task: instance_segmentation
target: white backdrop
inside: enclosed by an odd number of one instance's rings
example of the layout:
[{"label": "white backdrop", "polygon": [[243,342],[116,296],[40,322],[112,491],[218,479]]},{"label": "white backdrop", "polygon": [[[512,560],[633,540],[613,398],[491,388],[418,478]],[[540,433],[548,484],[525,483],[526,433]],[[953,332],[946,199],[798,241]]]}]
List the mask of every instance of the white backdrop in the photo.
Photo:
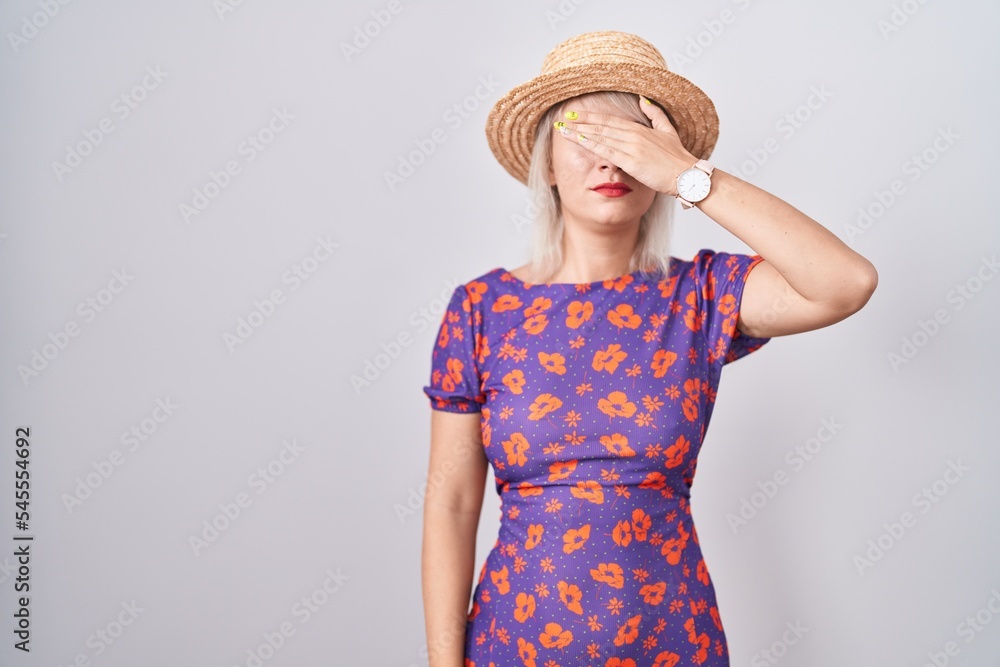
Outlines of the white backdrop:
[{"label": "white backdrop", "polygon": [[[0,663],[7,665],[426,665],[420,582],[421,496],[429,449],[429,402],[422,393],[443,305],[454,286],[498,266],[513,268],[527,259],[526,191],[494,161],[482,130],[489,107],[509,88],[537,74],[548,50],[578,32],[616,28],[642,35],[715,100],[722,124],[713,162],[790,202],[831,229],[877,265],[880,285],[863,312],[828,329],[780,339],[726,369],[693,490],[695,520],[718,595],[734,665],[995,665],[1000,651],[1000,601],[997,407],[998,237],[994,206],[999,5],[989,2],[731,0],[615,3],[606,0],[485,3],[190,0],[169,2],[14,0],[2,4],[0,261],[2,289],[2,513]],[[697,249],[751,250],[700,212],[677,212],[674,255],[690,258]],[[29,427],[30,504],[26,531],[16,527],[17,428]],[[496,538],[498,505],[489,475],[475,571]],[[15,649],[19,591],[28,583],[30,654]],[[30,559],[21,574],[14,549],[29,544]]]}]

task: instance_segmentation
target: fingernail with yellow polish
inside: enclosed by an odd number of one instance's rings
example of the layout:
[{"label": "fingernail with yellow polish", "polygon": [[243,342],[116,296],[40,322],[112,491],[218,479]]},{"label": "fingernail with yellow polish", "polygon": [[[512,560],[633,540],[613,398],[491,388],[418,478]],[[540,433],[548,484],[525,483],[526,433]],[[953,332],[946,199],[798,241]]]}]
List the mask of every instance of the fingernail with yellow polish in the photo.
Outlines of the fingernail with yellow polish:
[{"label": "fingernail with yellow polish", "polygon": [[578,140],[582,143],[586,143],[587,142],[587,138],[582,134],[579,134],[578,136]]},{"label": "fingernail with yellow polish", "polygon": [[575,111],[566,111],[564,115],[567,119],[572,120],[576,120],[579,118],[579,114]]},{"label": "fingernail with yellow polish", "polygon": [[554,126],[559,132],[565,136],[569,136],[570,132],[565,122],[559,121],[555,121]]},{"label": "fingernail with yellow polish", "polygon": [[652,103],[649,99],[644,96],[642,96],[642,99],[645,104],[651,105]]}]

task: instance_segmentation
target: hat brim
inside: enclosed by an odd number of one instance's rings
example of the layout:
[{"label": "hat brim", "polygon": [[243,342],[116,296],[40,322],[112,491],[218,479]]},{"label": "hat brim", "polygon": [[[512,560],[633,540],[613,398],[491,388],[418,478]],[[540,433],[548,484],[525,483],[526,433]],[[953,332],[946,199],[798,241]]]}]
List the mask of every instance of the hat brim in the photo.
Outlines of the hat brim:
[{"label": "hat brim", "polygon": [[552,105],[576,96],[599,91],[618,91],[640,94],[657,103],[665,109],[685,149],[700,159],[707,159],[714,149],[718,137],[719,121],[714,104],[705,92],[684,77],[662,68],[630,63],[595,63],[565,68],[539,76],[514,88],[496,102],[488,115],[485,129],[490,148],[501,165],[516,179],[526,184],[537,125],[541,117]]}]

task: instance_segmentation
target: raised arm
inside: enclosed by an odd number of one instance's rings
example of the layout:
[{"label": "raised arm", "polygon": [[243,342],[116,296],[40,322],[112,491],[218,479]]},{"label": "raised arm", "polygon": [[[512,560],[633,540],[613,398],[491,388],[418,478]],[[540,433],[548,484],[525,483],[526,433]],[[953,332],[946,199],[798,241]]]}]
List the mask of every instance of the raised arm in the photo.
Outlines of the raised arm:
[{"label": "raised arm", "polygon": [[[757,337],[771,337],[822,328],[848,317],[866,304],[877,284],[877,272],[872,264],[820,224],[778,197],[715,167],[708,196],[696,204],[709,217],[743,241],[764,259],[749,272],[742,294],[737,328],[745,334]],[[677,194],[677,176],[697,162],[697,158],[685,149],[665,112],[640,96],[640,107],[652,121],[653,128],[609,114],[583,110],[567,110],[569,121],[562,121],[562,136],[611,161],[646,186],[672,196]]]},{"label": "raised arm", "polygon": [[828,229],[781,199],[729,173],[715,168],[712,175],[711,192],[697,206],[707,215],[739,238],[764,259],[747,274],[736,327],[747,335],[762,337],[791,334],[821,328],[842,320],[861,309],[867,303],[877,284],[877,272],[871,262],[850,248]]}]

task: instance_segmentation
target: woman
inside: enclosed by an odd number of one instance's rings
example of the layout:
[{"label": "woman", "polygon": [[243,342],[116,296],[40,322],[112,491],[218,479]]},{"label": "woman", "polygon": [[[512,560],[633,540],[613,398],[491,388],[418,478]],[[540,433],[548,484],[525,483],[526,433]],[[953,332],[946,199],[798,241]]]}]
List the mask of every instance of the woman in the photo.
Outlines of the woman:
[{"label": "woman", "polygon": [[[819,328],[841,321],[864,306],[878,283],[875,268],[825,228],[784,201],[707,163],[717,137],[718,120],[710,99],[688,80],[670,72],[653,45],[625,32],[583,34],[559,45],[547,56],[542,74],[499,100],[486,124],[492,150],[507,171],[530,187],[540,206],[531,262],[514,270],[498,267],[456,288],[438,331],[427,394],[432,407],[430,464],[424,511],[423,562],[424,611],[431,667],[730,665],[720,610],[691,518],[690,489],[723,367],[776,337]],[[697,208],[755,250],[752,256],[703,249],[686,262],[668,254],[671,196]],[[501,505],[501,529],[473,587],[475,540],[488,467],[492,466]]]}]

